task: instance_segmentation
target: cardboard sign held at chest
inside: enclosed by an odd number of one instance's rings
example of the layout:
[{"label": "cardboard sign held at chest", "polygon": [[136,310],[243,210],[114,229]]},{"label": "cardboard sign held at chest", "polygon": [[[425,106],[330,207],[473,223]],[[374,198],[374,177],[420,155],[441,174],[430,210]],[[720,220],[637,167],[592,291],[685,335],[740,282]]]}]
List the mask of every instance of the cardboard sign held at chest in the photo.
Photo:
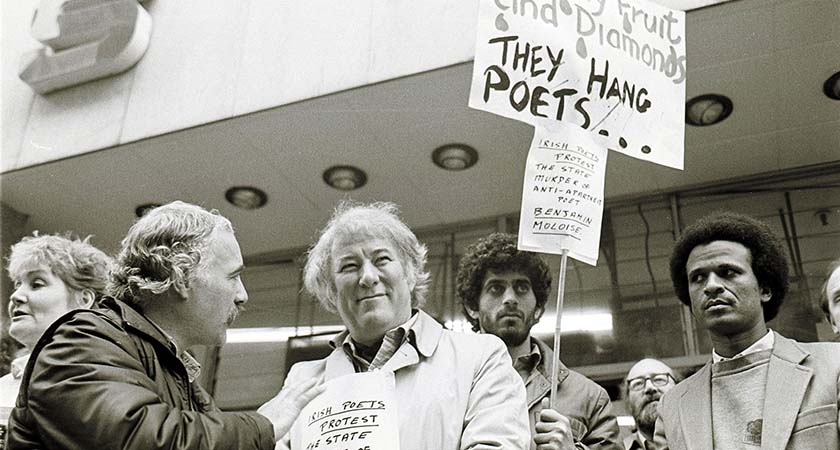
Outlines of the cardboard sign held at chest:
[{"label": "cardboard sign held at chest", "polygon": [[327,389],[303,410],[291,430],[291,438],[292,450],[399,450],[399,434],[394,375],[388,371],[375,371],[346,375],[326,382]]}]

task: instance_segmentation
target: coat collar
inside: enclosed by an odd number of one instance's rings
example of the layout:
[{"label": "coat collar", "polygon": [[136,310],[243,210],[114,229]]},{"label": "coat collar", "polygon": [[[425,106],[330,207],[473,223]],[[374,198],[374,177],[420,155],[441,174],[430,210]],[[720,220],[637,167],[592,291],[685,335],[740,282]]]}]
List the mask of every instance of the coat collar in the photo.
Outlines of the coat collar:
[{"label": "coat collar", "polygon": [[531,337],[531,341],[539,348],[541,355],[541,359],[539,363],[536,367],[534,376],[530,377],[526,383],[526,401],[529,409],[547,395],[551,389],[550,379],[552,370],[550,361],[554,361],[559,365],[558,370],[558,393],[563,382],[569,376],[569,370],[559,359],[554,357],[554,353],[550,347],[538,339]]},{"label": "coat collar", "polygon": [[[429,358],[434,354],[443,333],[443,326],[422,310],[418,310],[416,320],[409,331],[414,333],[414,345],[407,340],[383,367],[384,370],[396,371],[404,367],[416,364],[420,361],[420,357]],[[341,345],[348,334],[346,330],[332,340],[334,351],[326,358],[325,378],[329,379],[355,372],[352,361],[345,353]]]},{"label": "coat collar", "polygon": [[713,450],[711,415],[711,362],[701,368],[694,376],[683,382],[687,384],[679,401],[680,417],[680,423],[688,450]]},{"label": "coat collar", "polygon": [[115,312],[119,317],[123,325],[133,329],[147,336],[158,344],[168,349],[174,356],[178,357],[178,352],[173,341],[167,336],[153,323],[148,318],[128,304],[108,296],[102,299],[102,305]]},{"label": "coat collar", "polygon": [[[813,373],[812,369],[800,365],[810,354],[792,340],[774,332],[775,339],[768,370],[762,429],[762,450],[783,450],[786,446],[807,388]],[[688,450],[709,450],[713,449],[711,417],[711,365],[707,364],[688,380],[680,400],[680,422]]]},{"label": "coat collar", "polygon": [[541,374],[547,379],[549,379],[552,372],[551,361],[555,361],[559,365],[558,372],[558,383],[562,383],[569,375],[569,370],[562,362],[559,357],[555,359],[553,350],[549,346],[538,339],[531,337],[531,341],[536,343],[536,345],[539,349],[542,356],[541,360],[536,369]]},{"label": "coat collar", "polygon": [[773,395],[765,395],[764,418],[762,429],[762,445],[761,450],[783,450],[787,445],[808,386],[813,374],[813,369],[800,365],[810,354],[801,347],[794,341],[776,333],[776,339],[769,365],[766,392]]}]

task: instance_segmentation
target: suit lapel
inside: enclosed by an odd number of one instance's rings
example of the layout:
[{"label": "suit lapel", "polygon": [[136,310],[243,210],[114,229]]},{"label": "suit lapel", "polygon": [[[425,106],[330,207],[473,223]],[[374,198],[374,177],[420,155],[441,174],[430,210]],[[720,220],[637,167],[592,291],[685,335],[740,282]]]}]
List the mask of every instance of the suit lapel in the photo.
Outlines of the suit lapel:
[{"label": "suit lapel", "polygon": [[792,431],[809,382],[812,376],[812,370],[798,364],[809,355],[792,341],[776,333],[774,346],[768,368],[768,378],[766,386],[762,430],[762,450],[782,450],[786,447]]},{"label": "suit lapel", "polygon": [[711,414],[711,362],[702,367],[696,376],[684,382],[691,382],[692,386],[687,386],[679,404],[681,426],[686,445],[689,450],[713,450]]}]

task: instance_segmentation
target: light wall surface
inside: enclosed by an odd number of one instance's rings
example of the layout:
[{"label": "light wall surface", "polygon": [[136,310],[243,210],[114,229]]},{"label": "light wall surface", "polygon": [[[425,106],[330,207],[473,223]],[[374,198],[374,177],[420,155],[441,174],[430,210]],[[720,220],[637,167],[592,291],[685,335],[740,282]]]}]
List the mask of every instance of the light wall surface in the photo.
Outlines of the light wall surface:
[{"label": "light wall surface", "polygon": [[39,2],[32,0],[17,0],[2,3],[2,158],[0,172],[5,172],[246,114],[385,80],[469,61],[473,54],[477,2],[435,0],[420,2],[394,1],[365,1],[343,2],[312,0],[304,2],[180,0],[176,2],[148,1],[143,4],[152,17],[152,36],[148,49],[137,65],[122,74],[39,96],[17,76],[20,55],[42,45],[30,35],[30,20]]}]

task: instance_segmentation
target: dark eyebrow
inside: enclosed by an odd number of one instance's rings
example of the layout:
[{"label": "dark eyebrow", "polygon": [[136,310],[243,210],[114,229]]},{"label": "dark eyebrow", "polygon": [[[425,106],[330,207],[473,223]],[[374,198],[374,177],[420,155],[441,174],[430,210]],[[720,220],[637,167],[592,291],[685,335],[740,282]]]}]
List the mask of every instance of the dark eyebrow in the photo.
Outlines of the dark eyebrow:
[{"label": "dark eyebrow", "polygon": [[501,279],[496,277],[490,277],[486,278],[483,284],[485,286],[489,285],[490,283],[497,282],[501,282]]}]

